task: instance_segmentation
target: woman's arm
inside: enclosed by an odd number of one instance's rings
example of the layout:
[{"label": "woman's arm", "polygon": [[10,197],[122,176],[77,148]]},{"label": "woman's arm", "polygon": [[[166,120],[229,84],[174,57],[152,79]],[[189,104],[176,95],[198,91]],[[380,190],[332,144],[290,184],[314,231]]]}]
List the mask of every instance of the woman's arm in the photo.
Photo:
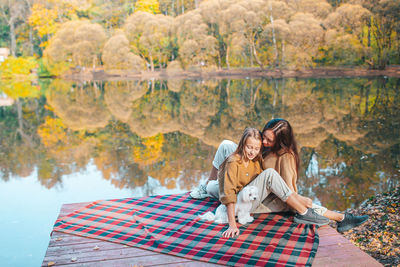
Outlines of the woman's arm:
[{"label": "woman's arm", "polygon": [[223,232],[222,236],[228,238],[236,236],[238,236],[240,231],[239,230],[237,227],[235,217],[235,203],[231,203],[227,204],[227,212],[229,225],[228,229],[224,232]]}]

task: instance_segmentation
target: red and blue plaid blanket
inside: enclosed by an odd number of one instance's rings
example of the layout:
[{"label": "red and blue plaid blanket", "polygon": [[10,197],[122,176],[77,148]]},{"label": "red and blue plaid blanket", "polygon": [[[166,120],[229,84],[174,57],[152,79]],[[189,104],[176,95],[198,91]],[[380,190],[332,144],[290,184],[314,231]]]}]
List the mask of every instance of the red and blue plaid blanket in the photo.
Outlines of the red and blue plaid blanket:
[{"label": "red and blue plaid blanket", "polygon": [[227,226],[199,220],[198,215],[210,210],[214,210],[220,203],[209,198],[201,200],[192,199],[187,192],[186,194],[181,194],[108,200],[95,202],[62,218],[55,223],[54,230],[61,232],[118,243],[191,259],[231,266],[311,266],[318,247],[319,239],[314,226],[300,225],[293,222],[289,215],[281,214],[261,214],[255,215],[255,221],[250,224],[240,226],[240,236],[228,239],[221,236]]}]

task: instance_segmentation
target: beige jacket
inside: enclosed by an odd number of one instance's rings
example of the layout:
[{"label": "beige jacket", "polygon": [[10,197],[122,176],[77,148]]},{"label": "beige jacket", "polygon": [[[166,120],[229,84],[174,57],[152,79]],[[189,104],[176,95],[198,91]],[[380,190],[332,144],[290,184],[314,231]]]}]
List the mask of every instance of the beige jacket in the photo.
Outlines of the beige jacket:
[{"label": "beige jacket", "polygon": [[288,186],[293,192],[297,192],[297,184],[296,186],[297,178],[296,165],[295,158],[293,154],[289,152],[283,152],[278,155],[273,153],[269,153],[263,160],[263,169],[272,168],[276,170],[285,181]]}]

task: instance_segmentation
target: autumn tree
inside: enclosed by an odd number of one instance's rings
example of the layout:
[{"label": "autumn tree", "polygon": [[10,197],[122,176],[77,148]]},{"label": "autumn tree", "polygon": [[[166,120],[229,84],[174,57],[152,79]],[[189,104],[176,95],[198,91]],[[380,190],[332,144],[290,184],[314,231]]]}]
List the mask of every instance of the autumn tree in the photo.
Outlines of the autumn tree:
[{"label": "autumn tree", "polygon": [[372,48],[374,52],[370,55],[372,61],[368,63],[374,68],[384,69],[386,65],[400,62],[400,19],[399,15],[400,9],[400,0],[368,1],[363,1],[360,3],[371,12],[371,16],[367,23],[368,28],[367,33],[367,46]]},{"label": "autumn tree", "polygon": [[45,51],[45,57],[50,68],[57,74],[61,73],[71,67],[91,67],[95,68],[100,62],[100,57],[106,37],[104,30],[100,25],[91,23],[87,21],[71,21],[63,24],[51,40],[49,45]]},{"label": "autumn tree", "polygon": [[191,11],[183,15],[179,16],[175,19],[174,30],[177,37],[177,42],[179,49],[180,60],[185,67],[190,66],[196,66],[200,67],[208,65],[214,65],[214,59],[217,55],[217,41],[215,37],[208,34],[208,26],[203,21],[202,17],[198,11]]},{"label": "autumn tree", "polygon": [[138,0],[135,5],[135,12],[142,11],[142,12],[146,12],[154,14],[159,14],[160,12],[159,8],[159,4],[158,0]]},{"label": "autumn tree", "polygon": [[290,45],[287,49],[288,59],[292,65],[299,67],[309,67],[313,65],[312,58],[318,52],[318,48],[323,39],[323,29],[320,25],[320,21],[315,18],[310,14],[300,13],[296,13],[292,18],[289,24],[290,32],[289,41]]},{"label": "autumn tree", "polygon": [[28,21],[29,25],[36,31],[40,41],[40,46],[44,48],[47,46],[47,41],[56,31],[58,29],[59,23],[57,20],[59,16],[57,9],[49,9],[41,4],[37,3],[32,6],[30,15]]},{"label": "autumn tree", "polygon": [[90,1],[90,5],[81,8],[79,12],[85,14],[91,21],[96,22],[102,25],[106,30],[111,32],[116,29],[122,27],[127,17],[133,13],[135,9],[135,1],[125,0],[114,1],[102,0],[97,0],[93,1]]},{"label": "autumn tree", "polygon": [[7,24],[9,28],[10,44],[10,51],[12,56],[16,56],[16,51],[17,47],[16,40],[16,30],[17,24],[24,20],[24,16],[25,17],[28,10],[26,1],[20,0],[16,1],[10,0],[0,0],[0,14],[2,18]]},{"label": "autumn tree", "polygon": [[171,54],[171,32],[172,18],[161,14],[155,15],[146,12],[138,11],[131,15],[127,20],[124,26],[124,31],[135,54],[140,55],[147,62],[150,67],[151,71],[154,71],[156,62],[159,66],[161,68],[167,64]]},{"label": "autumn tree", "polygon": [[137,55],[134,54],[130,51],[129,42],[124,33],[121,32],[110,38],[105,44],[102,53],[102,59],[104,66],[106,70],[130,70],[138,72],[142,71],[145,67],[145,63],[143,59]]}]

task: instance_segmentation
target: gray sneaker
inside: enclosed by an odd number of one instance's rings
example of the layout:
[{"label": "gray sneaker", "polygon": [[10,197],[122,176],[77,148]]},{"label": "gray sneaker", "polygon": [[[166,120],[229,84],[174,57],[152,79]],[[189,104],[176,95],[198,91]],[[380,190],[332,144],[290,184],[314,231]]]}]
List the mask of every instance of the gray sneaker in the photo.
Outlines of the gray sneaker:
[{"label": "gray sneaker", "polygon": [[345,216],[343,221],[339,222],[337,222],[337,231],[341,233],[342,233],[360,225],[364,223],[368,220],[369,216],[368,215],[358,216],[353,215],[349,213],[345,213]]},{"label": "gray sneaker", "polygon": [[199,186],[195,188],[190,192],[190,196],[195,199],[201,199],[211,196],[207,193],[206,189],[206,185],[204,184],[200,184]]},{"label": "gray sneaker", "polygon": [[325,225],[329,223],[329,219],[316,213],[315,212],[312,208],[308,208],[307,213],[303,215],[301,215],[297,213],[294,217],[294,222],[300,224],[312,224],[320,226]]}]

